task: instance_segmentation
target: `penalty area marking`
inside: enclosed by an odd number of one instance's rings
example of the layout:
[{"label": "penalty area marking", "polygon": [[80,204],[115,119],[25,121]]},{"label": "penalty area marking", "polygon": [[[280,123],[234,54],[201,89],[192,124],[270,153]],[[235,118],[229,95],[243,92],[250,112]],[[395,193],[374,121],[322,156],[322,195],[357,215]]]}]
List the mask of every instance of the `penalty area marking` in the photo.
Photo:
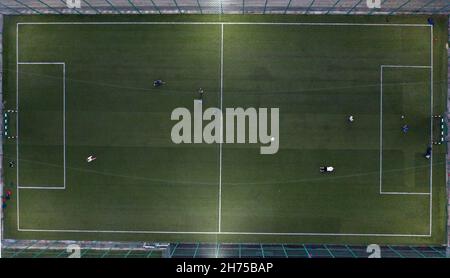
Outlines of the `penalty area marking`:
[{"label": "penalty area marking", "polygon": [[[401,192],[383,191],[382,186],[382,168],[383,154],[382,156],[383,150],[383,138],[382,140],[383,134],[383,68],[405,68],[424,69],[428,69],[432,70],[432,66],[425,66],[403,65],[381,65],[380,68],[380,147],[379,154],[380,158],[379,159],[380,163],[379,184],[379,193],[382,195],[431,195],[431,191],[429,192]],[[430,169],[430,184],[431,182],[432,171]],[[432,139],[432,124],[430,129],[431,133],[431,141]],[[433,112],[433,108],[430,112],[432,118]],[[431,96],[431,102],[432,100],[432,92],[430,92]],[[431,164],[430,167],[432,170]],[[431,158],[430,161],[431,163]]]},{"label": "penalty area marking", "polygon": [[[44,62],[40,63],[36,62],[19,62],[19,26],[22,25],[221,25],[222,30],[221,49],[221,99],[223,92],[223,25],[267,25],[290,26],[363,26],[374,27],[378,26],[389,27],[428,27],[431,31],[431,43],[433,35],[433,26],[426,24],[387,24],[343,23],[298,23],[248,22],[18,22],[16,25],[16,62],[17,66],[16,85],[16,110],[19,111],[18,106],[18,93],[19,83],[18,78],[19,72],[18,68],[20,64],[62,64],[64,73],[64,131],[64,187],[19,187],[19,139],[17,139],[17,189],[66,189],[65,134],[65,63],[60,63]],[[220,227],[221,219],[219,219],[219,231],[215,232],[161,231],[142,231],[92,230],[66,229],[62,230],[42,229],[26,229],[20,228],[19,215],[19,190],[17,190],[17,230],[24,232],[86,233],[108,233],[141,234],[192,234],[215,235],[268,235],[291,236],[348,236],[363,237],[367,236],[374,237],[431,237],[432,190],[430,193],[414,193],[412,194],[430,195],[430,230],[429,234],[405,234],[383,233],[317,233],[313,232],[301,233],[283,233],[249,232],[222,232]],[[221,196],[219,195],[219,202],[220,206],[219,211],[219,218],[221,218]],[[221,180],[222,166],[220,160],[220,175],[219,179]],[[411,195],[409,193],[393,192],[388,194],[393,194],[398,193]],[[431,48],[431,64],[433,55]],[[19,120],[17,115],[17,131]]]},{"label": "penalty area marking", "polygon": [[432,234],[433,212],[433,183],[432,179],[433,165],[433,154],[431,155],[430,160],[430,175],[429,192],[425,193],[403,192],[383,192],[382,189],[382,118],[383,114],[382,112],[383,102],[382,104],[383,88],[382,84],[383,78],[383,68],[415,68],[430,69],[430,145],[432,146],[431,142],[433,141],[433,104],[434,106],[433,99],[433,81],[434,83],[433,76],[434,65],[433,56],[433,36],[434,29],[432,25],[430,25],[430,66],[419,66],[397,65],[381,65],[380,70],[380,83],[381,81],[380,90],[380,194],[389,195],[424,195],[429,197],[429,238]]},{"label": "penalty area marking", "polygon": [[[65,117],[66,111],[66,66],[64,62],[17,62],[17,79],[19,79],[19,71],[18,69],[19,65],[62,65],[63,71],[63,105],[63,186],[47,186],[49,187],[41,186],[20,186],[19,179],[19,138],[17,138],[17,189],[23,189],[46,190],[66,190],[66,121]],[[19,88],[17,83],[17,90],[16,109],[18,115],[19,113]],[[19,120],[17,120],[17,135],[19,131]]]}]

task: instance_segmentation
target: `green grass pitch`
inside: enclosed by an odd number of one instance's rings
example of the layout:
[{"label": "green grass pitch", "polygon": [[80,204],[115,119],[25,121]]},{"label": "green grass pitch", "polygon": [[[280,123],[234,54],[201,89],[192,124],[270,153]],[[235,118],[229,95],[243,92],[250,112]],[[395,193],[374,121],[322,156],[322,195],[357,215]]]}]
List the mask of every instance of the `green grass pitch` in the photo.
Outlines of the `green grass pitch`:
[{"label": "green grass pitch", "polygon": [[[8,113],[8,134],[19,138],[4,138],[4,177],[6,187],[14,191],[5,213],[5,238],[230,242],[379,243],[408,244],[444,244],[446,235],[445,146],[434,146],[432,160],[426,160],[423,155],[432,138],[432,116],[446,111],[447,71],[447,18],[435,17],[435,27],[428,26],[426,17],[251,16],[7,16],[4,25],[4,88],[5,110],[18,110]],[[280,109],[280,150],[274,155],[259,155],[259,144],[174,144],[171,140],[171,112],[176,106],[191,109],[199,87],[206,91],[204,107],[276,107]],[[335,166],[335,173],[328,175],[319,174],[319,166],[326,163]],[[155,89],[151,82],[160,77],[168,84]],[[406,123],[410,126],[409,134],[403,134],[400,127]],[[98,158],[87,164],[86,157],[93,154]],[[355,123],[346,122],[349,115],[355,115]],[[17,161],[14,168],[7,167],[10,160]]]}]

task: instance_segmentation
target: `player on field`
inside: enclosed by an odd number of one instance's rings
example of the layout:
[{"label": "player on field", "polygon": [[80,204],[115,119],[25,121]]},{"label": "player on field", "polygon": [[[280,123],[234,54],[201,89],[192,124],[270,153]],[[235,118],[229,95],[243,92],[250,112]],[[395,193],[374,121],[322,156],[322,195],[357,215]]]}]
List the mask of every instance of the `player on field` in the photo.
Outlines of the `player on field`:
[{"label": "player on field", "polygon": [[406,132],[407,134],[409,130],[409,126],[406,124],[402,126],[402,132],[406,134]]},{"label": "player on field", "polygon": [[6,200],[10,200],[11,198],[12,193],[11,190],[8,189],[6,192],[5,197]]},{"label": "player on field", "polygon": [[159,87],[165,84],[165,82],[163,80],[159,79],[153,81],[153,86],[155,87]]},{"label": "player on field", "polygon": [[334,167],[332,166],[321,166],[320,168],[320,172],[323,173],[329,173],[334,172]]},{"label": "player on field", "polygon": [[201,88],[200,87],[198,91],[199,93],[199,100],[202,100],[203,102],[204,90]]},{"label": "player on field", "polygon": [[432,152],[432,148],[430,147],[428,147],[424,156],[426,159],[430,159],[431,157]]}]

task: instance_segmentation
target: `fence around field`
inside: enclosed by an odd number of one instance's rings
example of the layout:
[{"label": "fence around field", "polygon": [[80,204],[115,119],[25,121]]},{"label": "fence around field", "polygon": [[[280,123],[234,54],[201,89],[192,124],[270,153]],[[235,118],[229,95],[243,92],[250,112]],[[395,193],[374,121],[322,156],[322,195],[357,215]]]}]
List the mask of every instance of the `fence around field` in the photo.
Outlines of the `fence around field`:
[{"label": "fence around field", "polygon": [[[205,0],[80,0],[80,8],[68,8],[66,0],[0,0],[0,67],[2,67],[2,44],[3,14],[13,15],[28,14],[365,14],[372,15],[381,14],[385,15],[404,14],[450,14],[450,2],[446,0],[381,0],[381,8],[377,9],[368,8],[365,0],[213,0],[209,1]],[[351,257],[366,256],[365,247],[360,246],[298,245],[219,245],[189,244],[170,244],[170,256],[175,257],[223,256],[240,257],[252,256],[263,257],[311,257],[321,256],[336,257],[340,256]],[[37,257],[48,256],[52,257],[67,256],[66,249],[49,244],[40,247],[35,245],[39,241],[13,241],[3,241],[4,245],[0,252],[0,257],[17,257],[26,256]],[[159,251],[143,249],[136,244],[133,248],[111,247],[100,248],[90,241],[83,249],[82,255],[86,257],[102,257],[106,256],[127,257],[151,257],[158,256]],[[384,246],[384,252],[390,256],[397,257],[445,257],[446,251],[444,247],[400,247]],[[448,239],[447,256],[450,257],[450,216],[448,222]],[[448,206],[448,215],[450,215],[450,180],[447,184]],[[0,239],[2,239],[3,217],[0,206]],[[447,178],[450,174],[450,155],[447,155]],[[0,162],[0,194],[2,190],[2,166]],[[0,104],[2,99],[2,77],[0,73]],[[449,51],[448,81],[450,84],[450,49]],[[450,113],[446,118],[447,124],[450,128]],[[2,148],[3,142],[0,142],[0,159],[2,159]],[[3,124],[3,112],[0,108],[0,120]],[[448,93],[448,107],[450,107],[450,87]]]},{"label": "fence around field", "polygon": [[[144,248],[144,242],[109,242],[83,241],[79,242],[73,241],[16,240],[4,240],[3,257],[8,258],[40,258],[45,257],[66,258],[71,254],[66,247],[75,244],[80,246],[80,257],[85,258],[153,258],[157,257],[176,258],[212,258],[216,257],[223,258],[340,258],[367,258],[371,253],[367,252],[367,246],[345,245],[303,244],[222,244],[206,243],[202,244],[196,243],[170,243],[167,248],[155,249]],[[446,248],[442,246],[380,246],[380,256],[388,258],[446,258]]]},{"label": "fence around field", "polygon": [[168,257],[168,248],[156,248],[152,249],[144,248],[142,242],[118,242],[96,241],[57,241],[35,240],[4,240],[2,254],[4,258],[92,258],[155,258]]},{"label": "fence around field", "polygon": [[[269,14],[273,13],[280,14],[406,14],[448,14],[450,10],[449,0],[0,0],[0,14],[62,14],[102,14],[107,13],[122,14],[175,14],[179,13],[212,14]],[[79,8],[68,8],[67,1],[80,3]],[[380,3],[380,8],[369,8],[369,3]]]}]

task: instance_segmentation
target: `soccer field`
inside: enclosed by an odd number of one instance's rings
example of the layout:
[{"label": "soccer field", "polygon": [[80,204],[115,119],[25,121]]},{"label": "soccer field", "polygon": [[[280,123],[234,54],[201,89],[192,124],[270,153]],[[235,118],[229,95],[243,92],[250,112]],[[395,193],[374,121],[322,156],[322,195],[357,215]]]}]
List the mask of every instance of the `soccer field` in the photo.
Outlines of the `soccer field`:
[{"label": "soccer field", "polygon": [[[412,244],[444,244],[446,234],[445,145],[433,145],[432,159],[424,159],[424,152],[434,139],[433,117],[446,111],[447,73],[447,18],[437,16],[435,26],[428,25],[426,17],[386,17],[286,16],[13,16],[4,18],[4,95],[9,137],[4,137],[4,185],[13,191],[13,199],[5,211],[5,238],[230,242],[377,243]],[[274,154],[260,155],[260,144],[214,143],[174,144],[170,132],[177,121],[170,120],[174,108],[185,107],[192,112],[199,87],[204,88],[203,108],[279,108],[279,150]],[[323,175],[318,168],[324,165],[333,165],[335,172]],[[154,79],[162,79],[167,83],[159,88],[153,87]],[[405,135],[400,128],[406,124],[411,128]],[[98,157],[94,162],[86,163],[86,156]],[[349,115],[356,117],[353,123],[348,122]]]}]

